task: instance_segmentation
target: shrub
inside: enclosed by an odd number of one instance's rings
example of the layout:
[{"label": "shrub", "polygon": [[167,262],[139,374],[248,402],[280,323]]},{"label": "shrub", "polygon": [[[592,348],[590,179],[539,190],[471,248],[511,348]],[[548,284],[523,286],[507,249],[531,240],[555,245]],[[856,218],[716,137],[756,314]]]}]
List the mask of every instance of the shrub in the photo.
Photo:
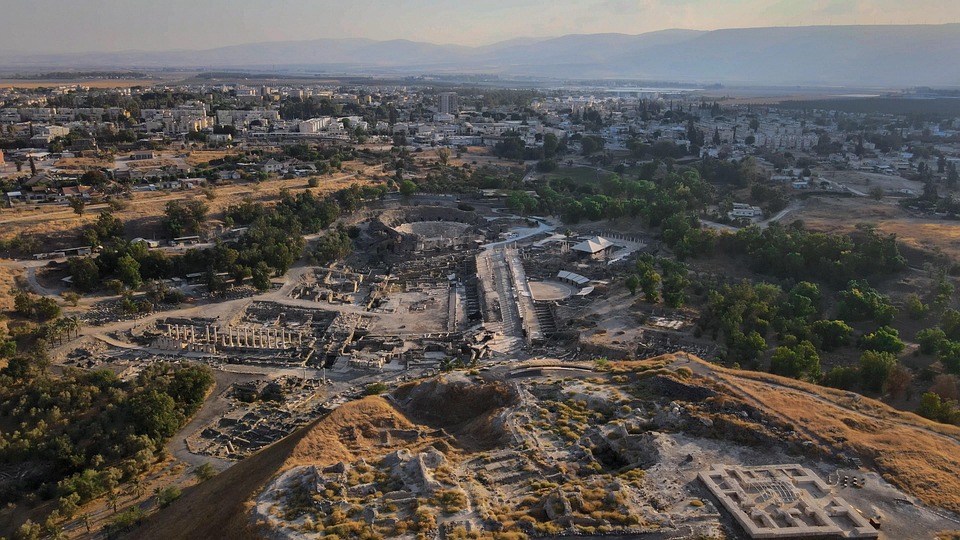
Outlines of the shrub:
[{"label": "shrub", "polygon": [[365,387],[364,394],[367,395],[379,395],[384,393],[388,390],[388,386],[382,382],[377,382],[369,384]]},{"label": "shrub", "polygon": [[165,508],[169,506],[174,502],[181,497],[182,493],[181,489],[177,485],[172,485],[160,490],[157,494],[157,503],[160,508]]}]

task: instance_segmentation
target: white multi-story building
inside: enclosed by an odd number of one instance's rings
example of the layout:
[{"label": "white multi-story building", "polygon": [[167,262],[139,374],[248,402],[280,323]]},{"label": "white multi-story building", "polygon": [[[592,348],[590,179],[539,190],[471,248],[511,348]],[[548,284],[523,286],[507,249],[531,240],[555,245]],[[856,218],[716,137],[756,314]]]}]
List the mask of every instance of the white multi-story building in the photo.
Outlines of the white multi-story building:
[{"label": "white multi-story building", "polygon": [[459,111],[458,95],[454,92],[443,92],[438,95],[439,105],[439,112],[442,114],[447,114],[456,115]]}]

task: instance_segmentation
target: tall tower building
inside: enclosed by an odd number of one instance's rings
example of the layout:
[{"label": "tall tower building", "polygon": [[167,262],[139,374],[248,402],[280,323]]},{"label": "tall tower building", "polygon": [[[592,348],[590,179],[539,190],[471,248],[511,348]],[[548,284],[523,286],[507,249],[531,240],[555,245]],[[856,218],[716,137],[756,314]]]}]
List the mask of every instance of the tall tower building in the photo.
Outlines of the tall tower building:
[{"label": "tall tower building", "polygon": [[454,92],[443,92],[438,95],[439,101],[439,112],[442,114],[458,114],[459,110],[458,101],[458,95]]}]

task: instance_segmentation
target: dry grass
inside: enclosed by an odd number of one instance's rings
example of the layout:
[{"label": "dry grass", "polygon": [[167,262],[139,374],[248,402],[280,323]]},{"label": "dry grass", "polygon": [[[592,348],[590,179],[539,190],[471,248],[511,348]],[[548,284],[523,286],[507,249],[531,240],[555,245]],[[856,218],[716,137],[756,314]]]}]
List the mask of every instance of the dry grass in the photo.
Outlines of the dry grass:
[{"label": "dry grass", "polygon": [[878,471],[890,482],[926,503],[955,511],[960,511],[960,478],[955,474],[960,467],[960,428],[936,423],[912,414],[896,410],[880,402],[842,391],[822,387],[763,373],[734,371],[711,366],[718,379],[762,405],[767,412],[795,425],[831,448],[872,461]]},{"label": "dry grass", "polygon": [[[242,540],[261,538],[250,526],[248,520],[251,501],[269,480],[281,472],[300,465],[314,465],[322,467],[344,461],[350,462],[389,452],[399,447],[410,447],[410,443],[392,437],[393,444],[382,445],[381,429],[412,429],[417,427],[380,397],[369,397],[343,405],[329,415],[228,469],[214,478],[185,491],[183,498],[168,508],[150,517],[144,525],[136,530],[136,538],[161,540],[207,538],[228,538]],[[436,438],[421,438],[411,450],[437,442]]]},{"label": "dry grass", "polygon": [[[410,442],[394,439],[394,444],[383,444],[382,434],[384,430],[406,430],[421,427],[412,422],[381,397],[367,397],[367,398],[341,406],[322,421],[316,424],[299,442],[278,470],[280,472],[302,465],[314,465],[321,467],[335,464],[342,461],[349,462],[362,458],[383,454],[390,451],[392,446],[409,446]],[[423,448],[436,441],[431,438],[419,439],[415,446]]]},{"label": "dry grass", "polygon": [[113,162],[111,161],[87,157],[82,157],[78,158],[62,158],[55,163],[55,167],[66,172],[81,173],[93,169],[109,167],[113,167]]},{"label": "dry grass", "polygon": [[[294,193],[308,189],[307,178],[285,179],[275,179],[256,184],[232,184],[214,188],[215,199],[209,201],[199,190],[164,192],[136,192],[125,209],[112,212],[125,223],[128,237],[151,237],[162,234],[159,226],[166,204],[173,200],[203,199],[210,207],[209,218],[218,220],[226,208],[246,198],[266,204],[276,200],[283,189],[287,189]],[[44,239],[44,244],[56,247],[75,246],[83,228],[96,219],[100,212],[109,208],[106,204],[88,205],[84,216],[78,216],[67,206],[22,206],[0,213],[0,224],[6,224],[0,230],[0,238],[8,239],[18,235],[38,236]],[[309,188],[318,196],[347,187],[355,183],[363,185],[370,182],[367,178],[342,175],[334,177],[322,177],[318,188]]]},{"label": "dry grass", "polygon": [[22,277],[23,271],[19,269],[12,268],[7,266],[0,266],[0,311],[11,311],[14,306],[13,297],[10,293],[11,289],[18,288],[18,279]]},{"label": "dry grass", "polygon": [[218,159],[222,159],[227,156],[236,154],[236,152],[226,151],[191,151],[186,159],[187,164],[191,166],[195,166],[209,162]]},{"label": "dry grass", "polygon": [[787,220],[802,219],[808,229],[828,232],[847,233],[853,231],[858,223],[868,223],[884,234],[895,234],[900,242],[908,247],[926,252],[942,252],[951,257],[960,258],[960,228],[953,222],[941,220],[916,218],[910,216],[894,203],[860,198],[847,198],[843,199],[814,197],[808,200],[803,209],[788,216]]}]

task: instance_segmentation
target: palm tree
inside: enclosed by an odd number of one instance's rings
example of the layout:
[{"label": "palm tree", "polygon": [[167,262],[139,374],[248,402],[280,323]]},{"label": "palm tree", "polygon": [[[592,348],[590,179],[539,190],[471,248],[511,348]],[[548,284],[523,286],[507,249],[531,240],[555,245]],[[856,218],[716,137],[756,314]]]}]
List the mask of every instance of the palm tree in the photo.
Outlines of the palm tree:
[{"label": "palm tree", "polygon": [[51,340],[55,338],[57,339],[58,343],[62,345],[64,328],[63,319],[61,318],[50,322],[45,325],[46,327],[45,333],[47,338]]},{"label": "palm tree", "polygon": [[75,333],[75,337],[79,337],[79,331],[82,327],[82,322],[79,316],[73,315],[64,318],[68,335],[68,339],[71,332]]},{"label": "palm tree", "polygon": [[142,480],[139,478],[134,478],[131,482],[132,493],[134,498],[138,498],[142,496],[145,492],[145,487]]}]

